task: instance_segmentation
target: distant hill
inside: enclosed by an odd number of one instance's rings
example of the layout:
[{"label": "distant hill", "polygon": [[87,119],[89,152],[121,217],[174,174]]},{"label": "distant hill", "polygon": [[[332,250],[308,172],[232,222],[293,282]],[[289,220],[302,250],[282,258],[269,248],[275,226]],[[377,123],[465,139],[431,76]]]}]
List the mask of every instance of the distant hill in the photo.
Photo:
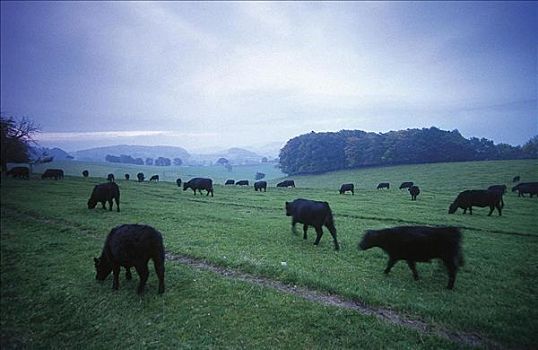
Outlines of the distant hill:
[{"label": "distant hill", "polygon": [[191,161],[197,163],[197,165],[208,165],[216,163],[219,158],[224,158],[228,160],[232,165],[243,165],[258,164],[262,162],[263,156],[248,150],[241,148],[231,148],[229,149],[209,154],[193,154]]},{"label": "distant hill", "polygon": [[185,164],[192,157],[184,148],[171,146],[149,146],[127,145],[117,145],[115,146],[111,146],[88,149],[74,152],[75,159],[78,160],[85,161],[104,162],[107,155],[119,156],[122,155],[128,155],[134,158],[143,158],[141,159],[164,157],[172,159],[175,158],[181,158]]},{"label": "distant hill", "polygon": [[41,160],[52,157],[55,160],[72,160],[73,156],[61,149],[56,147],[54,148],[50,148],[37,146],[29,148],[30,158],[32,161]]}]

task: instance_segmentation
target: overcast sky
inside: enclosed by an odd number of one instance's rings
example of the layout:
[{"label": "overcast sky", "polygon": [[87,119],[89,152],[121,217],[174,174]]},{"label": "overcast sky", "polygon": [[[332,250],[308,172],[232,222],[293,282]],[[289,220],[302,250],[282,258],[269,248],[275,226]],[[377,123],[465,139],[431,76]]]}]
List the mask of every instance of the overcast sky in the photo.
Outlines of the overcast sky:
[{"label": "overcast sky", "polygon": [[538,132],[537,83],[538,35],[537,2],[493,2],[371,2],[162,2],[1,2],[1,112],[15,116],[26,116],[37,122],[43,131],[38,137],[42,144],[72,150],[114,144],[176,145],[191,149],[257,145],[285,141],[302,133],[352,129],[379,132],[409,128],[434,126],[449,130],[457,129],[466,137],[486,137],[498,143],[522,144]]}]

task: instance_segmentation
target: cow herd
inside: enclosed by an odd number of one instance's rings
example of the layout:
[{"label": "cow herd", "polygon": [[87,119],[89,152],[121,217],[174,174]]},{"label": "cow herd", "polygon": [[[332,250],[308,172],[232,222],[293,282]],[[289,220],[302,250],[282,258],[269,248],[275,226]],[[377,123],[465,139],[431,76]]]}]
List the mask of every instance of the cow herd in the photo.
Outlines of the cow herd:
[{"label": "cow herd", "polygon": [[[459,227],[401,226],[377,230],[367,230],[358,245],[358,250],[367,250],[374,247],[381,248],[388,256],[388,263],[383,273],[388,274],[398,260],[406,260],[415,280],[419,278],[416,268],[416,262],[427,262],[433,259],[440,259],[447,269],[449,278],[447,288],[453,289],[458,268],[463,265],[463,255],[460,245],[462,236]],[[140,279],[138,292],[142,293],[148,277],[148,261],[153,260],[159,282],[158,293],[164,293],[164,248],[161,234],[151,226],[127,224],[113,228],[108,235],[100,257],[94,259],[97,280],[104,280],[112,271],[113,275],[113,289],[118,289],[120,267],[126,268],[126,278],[131,279],[130,267],[135,267]],[[340,249],[335,225],[331,208],[327,202],[299,198],[284,204],[286,216],[291,216],[292,233],[296,233],[296,223],[303,224],[303,239],[307,239],[307,229],[311,226],[316,230],[316,238],[314,244],[318,245],[323,234],[324,225],[332,235],[335,251]],[[453,214],[460,208],[472,215],[472,207],[489,207],[489,217],[496,208],[500,217],[504,205],[503,196],[507,190],[507,185],[494,185],[485,190],[466,190],[458,194],[455,200],[450,204],[448,213]],[[120,191],[113,174],[108,174],[106,183],[95,185],[87,202],[88,209],[94,209],[99,202],[105,210],[107,202],[111,212],[115,201],[118,213],[120,209]],[[206,191],[206,196],[214,196],[212,180],[207,178],[193,178],[183,184],[179,177],[175,183],[185,191],[192,188],[193,193]],[[512,192],[518,192],[519,197],[538,195],[538,182],[519,183],[512,188]],[[8,175],[25,179],[29,177],[28,167],[16,167],[8,170]],[[58,180],[65,176],[62,169],[48,169],[42,174],[42,179],[52,178]],[[421,190],[410,181],[401,183],[400,189],[407,189],[415,201]],[[355,193],[355,186],[351,183],[341,184],[339,194]],[[255,191],[267,191],[267,181],[258,181],[254,183]],[[230,179],[224,185],[249,186],[248,180],[235,181]],[[295,187],[294,180],[287,180],[277,183],[277,187]],[[390,183],[384,182],[378,184],[377,189],[390,189]],[[138,181],[144,181],[145,175],[141,172],[137,174]],[[153,175],[149,181],[159,182],[159,175]],[[85,170],[82,176],[87,177],[89,173]],[[518,175],[513,181],[521,180]],[[126,181],[129,176],[125,174]]]}]

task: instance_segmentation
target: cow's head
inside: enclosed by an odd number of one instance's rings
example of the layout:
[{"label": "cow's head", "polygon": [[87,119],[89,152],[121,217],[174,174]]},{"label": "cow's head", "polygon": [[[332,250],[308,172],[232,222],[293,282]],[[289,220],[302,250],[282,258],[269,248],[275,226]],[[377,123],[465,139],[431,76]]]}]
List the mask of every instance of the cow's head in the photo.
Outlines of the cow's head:
[{"label": "cow's head", "polygon": [[450,214],[454,214],[458,208],[458,204],[457,206],[456,202],[453,202],[449,207],[448,213]]},{"label": "cow's head", "polygon": [[285,201],[286,216],[291,216],[292,214],[292,203],[286,202]]},{"label": "cow's head", "polygon": [[183,191],[187,190],[190,186],[188,182],[184,182],[183,185]]},{"label": "cow's head", "polygon": [[87,203],[88,207],[88,209],[94,209],[96,207],[97,203],[97,202],[93,197],[93,195],[88,201]]},{"label": "cow's head", "polygon": [[112,266],[105,260],[107,259],[99,258],[94,258],[94,263],[96,271],[96,280],[102,281],[106,279],[106,277],[110,274],[112,270]]},{"label": "cow's head", "polygon": [[377,231],[373,230],[367,230],[364,235],[362,239],[359,243],[358,246],[359,250],[366,250],[376,246],[377,236],[378,236]]}]

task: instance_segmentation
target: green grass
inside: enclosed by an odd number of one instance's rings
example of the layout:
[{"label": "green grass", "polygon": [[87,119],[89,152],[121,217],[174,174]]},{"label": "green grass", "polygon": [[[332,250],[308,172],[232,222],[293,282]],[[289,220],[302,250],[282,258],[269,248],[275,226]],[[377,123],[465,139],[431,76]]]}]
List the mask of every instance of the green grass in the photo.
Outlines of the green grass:
[{"label": "green grass", "polygon": [[[487,216],[488,208],[477,208],[473,215],[447,214],[449,204],[461,190],[509,182],[512,176],[521,175],[523,181],[538,181],[538,161],[496,161],[406,166],[346,171],[310,177],[295,177],[298,189],[269,188],[267,193],[254,192],[252,188],[215,186],[215,197],[193,196],[191,191],[183,192],[172,183],[153,184],[118,181],[122,192],[122,213],[86,209],[86,202],[93,186],[103,179],[70,177],[63,181],[20,180],[2,179],[1,193],[2,219],[2,337],[28,345],[40,340],[51,346],[75,347],[84,344],[102,348],[109,340],[100,331],[110,324],[132,343],[167,347],[179,344],[183,347],[374,347],[451,347],[437,338],[421,338],[415,333],[343,310],[325,307],[259,287],[224,279],[177,264],[167,263],[167,291],[162,298],[157,297],[155,275],[151,274],[147,295],[139,300],[135,293],[136,282],[122,282],[119,293],[112,293],[110,278],[103,286],[94,281],[91,258],[99,254],[104,238],[113,226],[123,223],[147,223],[162,231],[167,251],[203,258],[216,264],[362,301],[373,306],[388,307],[412,318],[423,319],[433,326],[481,334],[505,346],[531,347],[538,343],[538,219],[538,198],[519,198],[513,193],[506,194],[504,216]],[[466,264],[458,274],[454,291],[446,291],[447,274],[439,263],[417,265],[421,280],[414,281],[405,263],[398,263],[387,277],[382,274],[387,258],[380,250],[358,251],[356,245],[365,230],[403,224],[457,225],[464,228],[463,246]],[[292,235],[283,207],[285,202],[299,197],[329,201],[333,210],[342,251],[335,253],[329,233],[325,234],[318,247],[313,246],[314,232],[304,242],[301,234]],[[60,328],[52,321],[26,329],[34,311],[38,320],[60,318],[63,330],[72,328],[75,336],[55,340],[49,336]],[[408,193],[394,188],[405,180],[416,181],[422,191],[416,202],[412,202]],[[154,325],[163,336],[158,339],[143,335],[144,315],[157,318]],[[202,299],[221,317],[206,320],[188,307],[203,307]],[[355,196],[337,194],[342,182],[354,182],[359,189]],[[183,328],[189,321],[204,319],[197,336]],[[95,319],[88,328],[78,328],[77,314],[87,315],[82,320]],[[76,312],[57,300],[69,300],[65,293],[73,295]],[[389,180],[393,189],[376,191],[375,185]],[[239,306],[225,306],[238,298],[246,301]],[[224,317],[233,309],[234,327]],[[262,304],[266,307],[262,313],[253,306]],[[61,318],[62,309],[72,318]],[[31,264],[32,259],[42,259],[39,264]],[[15,264],[21,258],[29,264]]]}]

